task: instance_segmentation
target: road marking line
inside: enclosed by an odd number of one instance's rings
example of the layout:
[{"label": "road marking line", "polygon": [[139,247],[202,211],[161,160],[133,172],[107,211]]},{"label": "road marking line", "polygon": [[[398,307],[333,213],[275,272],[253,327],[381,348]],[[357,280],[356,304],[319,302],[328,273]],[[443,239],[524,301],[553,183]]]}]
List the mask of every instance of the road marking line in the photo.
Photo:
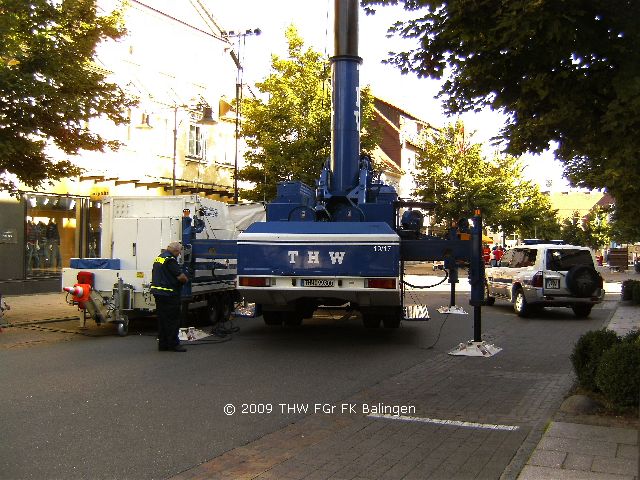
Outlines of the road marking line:
[{"label": "road marking line", "polygon": [[519,426],[515,426],[495,424],[489,424],[452,420],[437,419],[431,418],[407,416],[397,416],[386,414],[370,414],[366,417],[372,418],[398,420],[398,421],[424,423],[454,426],[492,430],[511,431],[515,431],[519,429]]}]

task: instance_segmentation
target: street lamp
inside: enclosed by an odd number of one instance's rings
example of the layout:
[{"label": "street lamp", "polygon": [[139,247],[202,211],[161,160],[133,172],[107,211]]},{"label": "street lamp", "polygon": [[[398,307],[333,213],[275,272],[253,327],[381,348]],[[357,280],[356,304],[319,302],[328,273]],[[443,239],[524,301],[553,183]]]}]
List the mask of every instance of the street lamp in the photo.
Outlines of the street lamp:
[{"label": "street lamp", "polygon": [[240,118],[240,108],[243,91],[242,75],[243,71],[241,60],[241,47],[245,45],[246,36],[256,35],[260,35],[262,31],[258,28],[253,29],[248,29],[243,32],[239,31],[235,31],[223,32],[223,37],[227,39],[230,44],[229,38],[237,38],[237,52],[232,50],[229,52],[237,68],[235,100],[236,113],[235,124],[235,147],[234,170],[234,204],[238,203],[238,149]]}]

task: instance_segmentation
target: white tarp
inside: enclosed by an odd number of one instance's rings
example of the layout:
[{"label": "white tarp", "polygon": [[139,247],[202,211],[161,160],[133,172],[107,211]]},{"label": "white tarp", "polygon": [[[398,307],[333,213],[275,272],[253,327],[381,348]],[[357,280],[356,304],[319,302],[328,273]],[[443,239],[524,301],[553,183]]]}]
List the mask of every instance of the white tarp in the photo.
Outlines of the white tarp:
[{"label": "white tarp", "polygon": [[204,230],[197,234],[196,238],[201,239],[234,239],[252,223],[265,220],[266,214],[264,205],[260,203],[231,205],[221,202],[204,198],[198,198],[199,204],[193,217],[195,224],[195,219],[199,219],[203,221],[205,226]]}]

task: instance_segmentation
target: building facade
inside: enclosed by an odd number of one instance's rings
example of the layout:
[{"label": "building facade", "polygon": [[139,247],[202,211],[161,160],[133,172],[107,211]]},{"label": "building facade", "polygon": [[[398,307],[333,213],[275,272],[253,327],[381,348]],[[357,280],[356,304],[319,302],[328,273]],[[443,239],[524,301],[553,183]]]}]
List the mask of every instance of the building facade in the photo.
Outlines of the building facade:
[{"label": "building facade", "polygon": [[374,97],[375,124],[380,130],[382,134],[381,143],[373,155],[378,168],[384,171],[386,181],[395,187],[399,196],[404,199],[412,199],[415,186],[416,154],[419,137],[423,130],[435,128],[426,122],[411,114],[399,107],[378,97]]},{"label": "building facade", "polygon": [[99,117],[91,122],[91,128],[106,138],[120,141],[122,146],[118,151],[87,152],[71,157],[51,146],[48,153],[52,158],[67,159],[83,169],[82,175],[48,185],[37,192],[23,191],[20,199],[5,197],[0,199],[0,260],[6,267],[0,270],[0,293],[9,294],[59,290],[60,269],[73,257],[100,257],[101,201],[107,195],[164,195],[194,193],[218,200],[234,201],[234,173],[243,144],[237,141],[235,105],[236,85],[240,65],[234,51],[234,43],[200,1],[180,0],[131,0],[125,3],[118,0],[98,0],[99,9],[107,13],[124,6],[127,35],[118,41],[105,42],[98,47],[93,68],[102,72],[138,101],[137,106],[128,110],[129,124],[117,126]]}]

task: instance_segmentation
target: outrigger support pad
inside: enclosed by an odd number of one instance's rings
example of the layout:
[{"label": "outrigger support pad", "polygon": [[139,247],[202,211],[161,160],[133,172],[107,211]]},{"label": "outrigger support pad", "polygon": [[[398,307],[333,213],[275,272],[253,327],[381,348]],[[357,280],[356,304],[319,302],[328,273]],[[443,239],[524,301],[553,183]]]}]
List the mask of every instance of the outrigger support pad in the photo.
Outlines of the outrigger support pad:
[{"label": "outrigger support pad", "polygon": [[488,344],[483,341],[479,342],[470,340],[466,343],[460,343],[458,347],[448,353],[450,354],[448,355],[482,357],[490,357],[500,352],[503,349],[490,344]]}]

